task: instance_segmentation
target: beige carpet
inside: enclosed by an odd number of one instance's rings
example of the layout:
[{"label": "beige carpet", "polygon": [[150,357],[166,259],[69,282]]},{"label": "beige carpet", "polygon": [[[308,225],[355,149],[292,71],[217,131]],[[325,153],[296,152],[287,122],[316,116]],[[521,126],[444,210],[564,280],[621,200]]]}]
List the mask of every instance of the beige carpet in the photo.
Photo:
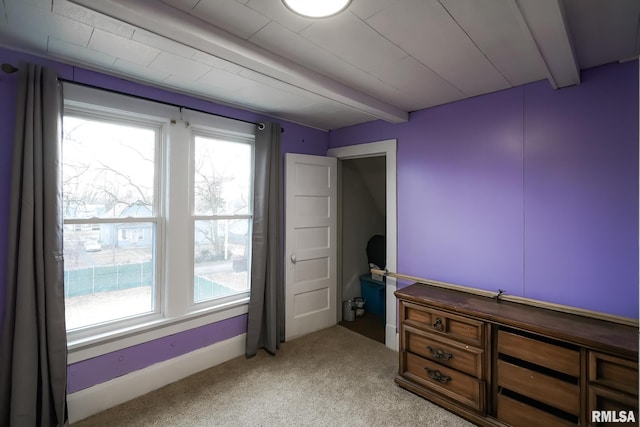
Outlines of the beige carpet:
[{"label": "beige carpet", "polygon": [[284,343],[275,357],[261,351],[252,359],[240,357],[207,370],[81,421],[72,426],[262,426],[471,426],[473,425],[435,405],[397,386],[393,381],[397,370],[397,354],[379,343],[340,326],[336,326]]}]

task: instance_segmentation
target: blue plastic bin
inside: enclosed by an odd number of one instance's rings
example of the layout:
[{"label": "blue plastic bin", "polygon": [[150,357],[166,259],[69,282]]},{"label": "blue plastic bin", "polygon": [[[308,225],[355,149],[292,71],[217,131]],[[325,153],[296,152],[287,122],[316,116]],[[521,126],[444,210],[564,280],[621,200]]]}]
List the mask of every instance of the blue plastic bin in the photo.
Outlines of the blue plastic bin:
[{"label": "blue plastic bin", "polygon": [[365,301],[365,312],[373,313],[382,319],[386,319],[386,305],[385,286],[385,282],[372,279],[371,274],[367,274],[360,277],[361,289],[361,294]]}]

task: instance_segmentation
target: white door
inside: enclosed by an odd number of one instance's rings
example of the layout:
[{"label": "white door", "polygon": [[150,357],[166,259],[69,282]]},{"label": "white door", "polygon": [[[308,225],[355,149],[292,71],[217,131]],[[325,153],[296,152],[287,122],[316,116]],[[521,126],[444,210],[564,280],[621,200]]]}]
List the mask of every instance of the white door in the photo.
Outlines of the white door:
[{"label": "white door", "polygon": [[286,225],[285,257],[286,271],[285,284],[286,294],[285,336],[287,340],[336,324],[337,252],[337,158],[286,153],[285,203]]}]

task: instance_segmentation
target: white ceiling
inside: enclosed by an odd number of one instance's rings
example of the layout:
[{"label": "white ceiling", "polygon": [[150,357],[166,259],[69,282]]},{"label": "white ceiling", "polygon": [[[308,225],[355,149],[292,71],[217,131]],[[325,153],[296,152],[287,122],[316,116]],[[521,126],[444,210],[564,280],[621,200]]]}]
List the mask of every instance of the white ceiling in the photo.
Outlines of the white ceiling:
[{"label": "white ceiling", "polygon": [[611,62],[637,58],[640,52],[640,0],[354,0],[346,11],[331,18],[316,20],[295,16],[278,0],[0,0],[0,45],[78,65],[322,129],[333,129],[378,119],[396,123],[407,121],[409,112],[544,79],[556,89],[580,83],[580,70]]}]

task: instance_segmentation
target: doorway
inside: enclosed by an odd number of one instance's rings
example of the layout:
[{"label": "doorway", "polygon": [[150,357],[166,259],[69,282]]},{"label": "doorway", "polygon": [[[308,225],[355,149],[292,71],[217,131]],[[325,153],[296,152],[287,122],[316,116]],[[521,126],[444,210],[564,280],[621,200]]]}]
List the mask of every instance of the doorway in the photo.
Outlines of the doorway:
[{"label": "doorway", "polygon": [[[328,150],[328,156],[338,158],[338,184],[339,200],[345,198],[345,192],[352,192],[345,211],[343,202],[338,207],[338,284],[336,304],[338,308],[337,321],[342,321],[343,302],[361,294],[361,276],[368,273],[366,247],[368,239],[375,234],[384,233],[386,240],[386,268],[390,271],[397,271],[397,204],[396,181],[396,140],[382,141],[337,148]],[[396,301],[393,293],[397,288],[395,279],[387,276],[381,297],[384,301],[385,310],[381,326],[385,345],[394,350],[398,350],[398,335],[396,329]],[[348,178],[350,184],[344,185]]]},{"label": "doorway", "polygon": [[[339,206],[341,230],[340,246],[341,250],[339,256],[341,268],[339,280],[342,284],[341,301],[347,302],[340,325],[384,344],[385,338],[385,323],[386,313],[385,308],[384,281],[370,275],[369,261],[384,269],[386,265],[386,255],[375,261],[368,258],[372,253],[375,242],[382,242],[381,252],[384,252],[384,239],[386,239],[386,162],[385,156],[374,156],[340,160],[340,187]],[[364,304],[364,308],[358,308],[358,304]]]}]

